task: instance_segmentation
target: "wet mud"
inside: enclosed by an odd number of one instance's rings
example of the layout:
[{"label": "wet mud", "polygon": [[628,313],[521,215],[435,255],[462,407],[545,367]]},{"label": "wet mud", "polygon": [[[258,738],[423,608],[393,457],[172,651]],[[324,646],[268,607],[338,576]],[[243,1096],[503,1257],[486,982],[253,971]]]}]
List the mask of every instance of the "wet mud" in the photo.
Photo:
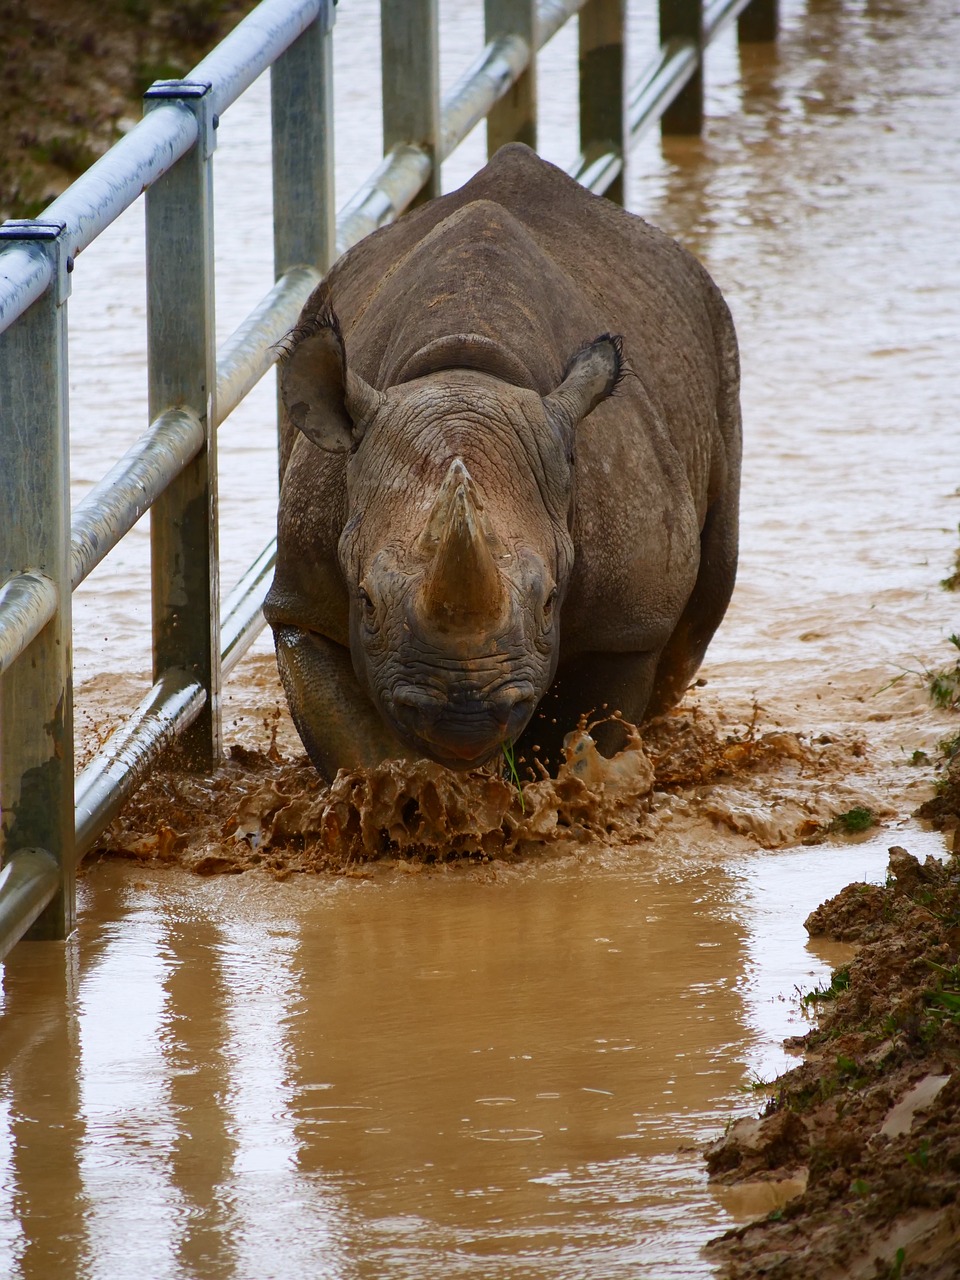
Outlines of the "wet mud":
[{"label": "wet mud", "polygon": [[819,1009],[818,1027],[796,1043],[805,1052],[804,1064],[778,1079],[761,1118],[739,1120],[706,1154],[712,1178],[727,1185],[763,1181],[797,1188],[800,1193],[759,1222],[731,1231],[712,1245],[711,1253],[731,1280],[773,1277],[782,1280],[908,1276],[915,1280],[953,1280],[960,1272],[960,897],[960,859],[956,854],[945,864],[929,856],[922,863],[902,847],[892,847],[886,885],[852,884],[811,914],[805,923],[809,934],[857,944],[855,958],[834,972],[830,984],[804,997]]}]

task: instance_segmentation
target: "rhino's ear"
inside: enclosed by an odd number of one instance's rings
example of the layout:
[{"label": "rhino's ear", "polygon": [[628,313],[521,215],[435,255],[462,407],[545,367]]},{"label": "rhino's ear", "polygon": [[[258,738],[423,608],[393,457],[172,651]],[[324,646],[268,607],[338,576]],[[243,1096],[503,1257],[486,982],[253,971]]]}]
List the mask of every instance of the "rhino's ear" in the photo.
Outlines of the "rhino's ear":
[{"label": "rhino's ear", "polygon": [[280,375],[281,396],[291,422],[315,445],[330,452],[346,452],[355,449],[385,397],[347,368],[343,338],[335,313],[328,306],[317,314],[300,323],[290,336]]},{"label": "rhino's ear", "polygon": [[622,337],[605,333],[576,353],[568,363],[561,382],[554,392],[543,398],[543,404],[548,418],[566,440],[572,443],[572,435],[577,425],[602,401],[611,395],[623,377]]}]

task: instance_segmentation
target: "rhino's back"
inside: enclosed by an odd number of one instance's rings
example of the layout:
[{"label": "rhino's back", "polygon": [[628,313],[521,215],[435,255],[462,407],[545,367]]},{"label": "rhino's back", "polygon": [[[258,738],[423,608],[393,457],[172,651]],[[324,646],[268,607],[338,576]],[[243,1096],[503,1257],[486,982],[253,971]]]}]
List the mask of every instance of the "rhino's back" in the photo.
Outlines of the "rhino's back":
[{"label": "rhino's back", "polygon": [[[596,197],[522,144],[503,147],[485,168],[458,190],[429,203],[361,242],[338,262],[330,274],[331,291],[358,371],[380,386],[382,342],[350,342],[370,331],[368,316],[380,312],[379,330],[417,302],[418,273],[404,271],[424,240],[465,206],[486,200],[502,207],[576,291],[555,309],[564,313],[547,378],[555,379],[574,349],[606,330],[623,334],[627,363],[642,382],[645,394],[670,432],[697,490],[703,468],[715,471],[713,454],[736,452],[738,427],[728,411],[737,398],[736,345],[729,313],[715,285],[695,258],[661,231],[601,197]],[[598,411],[598,424],[617,415],[627,387]],[[530,335],[517,324],[514,332],[500,327],[502,341],[524,342]],[[717,473],[703,480],[712,493],[723,479]],[[404,280],[404,289],[390,288],[399,279]]]}]

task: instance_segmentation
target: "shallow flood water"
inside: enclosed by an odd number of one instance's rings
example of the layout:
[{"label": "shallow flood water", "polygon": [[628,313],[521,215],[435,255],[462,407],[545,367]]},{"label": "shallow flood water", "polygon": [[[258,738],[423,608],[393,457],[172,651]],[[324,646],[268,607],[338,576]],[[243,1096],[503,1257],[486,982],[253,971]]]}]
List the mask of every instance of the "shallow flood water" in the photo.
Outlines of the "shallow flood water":
[{"label": "shallow flood water", "polygon": [[[701,823],[695,839],[481,868],[378,869],[367,879],[273,881],[255,874],[214,879],[108,862],[92,865],[81,885],[81,927],[67,946],[21,944],[4,965],[0,1033],[0,1272],[28,1277],[477,1276],[711,1276],[705,1240],[772,1202],[708,1187],[700,1147],[731,1118],[763,1104],[746,1086],[785,1067],[782,1038],[803,1028],[793,987],[810,989],[839,957],[805,946],[804,914],[851,879],[883,879],[888,844],[939,854],[944,843],[909,820],[919,782],[903,762],[914,748],[930,749],[951,721],[929,710],[914,676],[883,689],[904,668],[947,665],[957,600],[938,588],[956,550],[955,365],[960,309],[954,236],[955,176],[946,173],[942,139],[956,135],[955,63],[960,22],[947,0],[926,4],[785,3],[779,46],[738,51],[730,36],[708,61],[708,128],[702,141],[645,142],[635,155],[629,204],[697,251],[726,292],[742,339],[746,449],[741,571],[734,603],[703,668],[711,705],[740,718],[756,696],[772,721],[812,735],[861,734],[867,781],[890,800],[889,825],[865,843],[767,850]],[[134,234],[102,247],[118,279],[116,296],[83,289],[81,260],[70,317],[78,330],[73,366],[77,493],[107,468],[96,436],[135,436],[143,357],[123,304]],[[105,684],[145,666],[145,596],[130,585],[143,537],[96,574],[78,603],[80,704],[95,718]],[[271,532],[269,387],[224,440],[224,585],[228,588]],[[236,204],[218,226],[224,337],[269,285],[268,237],[244,221],[258,184],[237,180]],[[340,149],[344,198],[371,169],[377,146],[376,99],[364,102],[362,59],[340,75],[350,92]],[[542,79],[551,159],[567,157],[572,43],[565,37]],[[251,132],[220,143],[224,185],[240,150],[256,155],[261,97],[234,108]],[[371,5],[341,5],[337,35],[376,41]],[[118,373],[131,402],[104,427],[109,382]],[[447,46],[479,39],[471,6],[467,18],[446,25]],[[247,703],[277,698],[240,668],[237,679]],[[477,141],[445,178],[454,186],[480,159]]]},{"label": "shallow flood water", "polygon": [[[83,884],[80,934],[66,948],[26,945],[13,952],[4,975],[2,1251],[8,1274],[118,1277],[148,1272],[155,1277],[458,1275],[691,1277],[711,1274],[699,1246],[737,1216],[772,1208],[771,1193],[715,1192],[707,1186],[700,1148],[734,1112],[758,1106],[741,1088],[782,1060],[776,1043],[798,1016],[788,983],[811,985],[823,968],[804,948],[798,918],[832,887],[881,870],[884,845],[761,855],[726,868],[699,849],[682,865],[664,864],[652,848],[629,860],[586,856],[576,864],[276,884],[247,877],[201,882],[182,873],[98,865]],[[796,891],[763,904],[764,888],[791,881]],[[781,875],[759,863],[776,856]]]}]

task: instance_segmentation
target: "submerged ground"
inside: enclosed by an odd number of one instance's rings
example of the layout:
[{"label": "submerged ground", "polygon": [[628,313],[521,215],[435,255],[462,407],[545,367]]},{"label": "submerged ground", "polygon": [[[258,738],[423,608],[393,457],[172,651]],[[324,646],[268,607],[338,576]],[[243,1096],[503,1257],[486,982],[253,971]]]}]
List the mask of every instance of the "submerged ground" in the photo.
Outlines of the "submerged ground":
[{"label": "submerged ground", "polygon": [[[291,1240],[277,1203],[308,1205],[309,1237],[335,1275],[425,1273],[444,1255],[464,1274],[495,1261],[505,1274],[577,1275],[779,1276],[952,1277],[958,1273],[958,866],[925,860],[954,846],[957,808],[957,596],[941,584],[957,567],[958,480],[953,454],[958,283],[954,243],[956,184],[941,143],[958,125],[950,87],[960,35],[953,5],[786,3],[778,48],[719,53],[706,137],[640,149],[629,203],[699,253],[731,301],[743,350],[746,451],[741,570],[736,597],[695,690],[611,768],[592,760],[526,797],[493,776],[462,784],[432,770],[343,778],[330,796],[303,762],[266,649],[251,655],[225,693],[228,759],[211,781],[162,770],[129,807],[86,868],[81,960],[65,981],[17,952],[6,967],[2,1194],[11,1213],[0,1244],[21,1274],[123,1274],[124,1209],[113,1182],[134,1179],[141,1213],[134,1225],[165,1275],[266,1273],[252,1222],[307,1274],[321,1255]],[[49,138],[99,147],[128,110],[133,41],[204,16],[206,6],[119,6],[102,38],[90,10],[45,1],[13,8],[5,67],[3,204],[11,214],[34,211],[66,178]],[[809,882],[832,860],[857,877],[856,851],[880,842],[893,847],[888,884],[855,883],[810,918],[811,933],[841,940],[836,974],[805,1007],[820,1015],[799,1068],[761,1086],[728,1134],[710,1081],[774,952],[744,966],[736,928],[711,906],[748,865],[790,914],[790,867]],[[78,638],[78,705],[88,751],[140,694],[139,666],[101,671],[100,638],[129,636],[132,592],[124,582],[94,600],[95,623]],[[737,1222],[770,1211],[717,1243],[701,1265],[656,1244],[674,1229],[644,1179],[696,1189],[705,1149],[713,1190]],[[81,357],[74,364],[77,468],[88,470],[105,395]],[[695,1007],[705,1040],[673,1052],[674,1009]],[[201,50],[186,40],[172,53],[150,43],[148,81],[175,55],[182,72]],[[647,1116],[646,1099],[687,1088],[682,1105]],[[683,1200],[678,1215],[715,1224],[702,1198]],[[15,118],[17,95],[34,95],[40,125]],[[256,256],[253,238],[225,245],[230,262]],[[111,354],[123,345],[125,321],[105,330]],[[487,1002],[490,1018],[471,1023],[463,1007]],[[627,925],[613,914],[617,897],[636,905]],[[661,1143],[635,1149],[634,1124]],[[466,1145],[445,1143],[460,1124]]]}]

